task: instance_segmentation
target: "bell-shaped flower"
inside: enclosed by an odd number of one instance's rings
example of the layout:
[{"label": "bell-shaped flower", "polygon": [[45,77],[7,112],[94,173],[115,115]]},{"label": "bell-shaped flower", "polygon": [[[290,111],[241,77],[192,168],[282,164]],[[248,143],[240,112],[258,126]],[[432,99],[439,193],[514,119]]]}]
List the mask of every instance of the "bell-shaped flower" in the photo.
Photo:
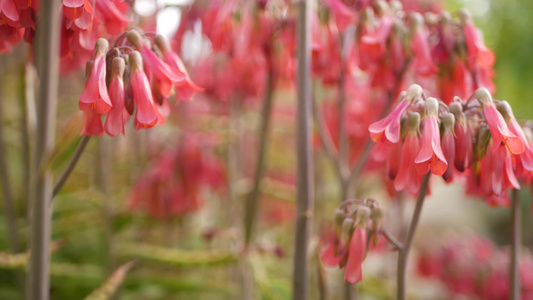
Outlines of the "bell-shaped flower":
[{"label": "bell-shaped flower", "polygon": [[99,114],[106,114],[111,108],[112,104],[107,91],[106,82],[106,54],[108,47],[108,43],[106,39],[101,38],[97,40],[95,49],[94,62],[92,66],[90,75],[86,83],[85,88],[80,97],[79,102],[79,109],[82,110],[93,109]]},{"label": "bell-shaped flower", "polygon": [[[468,124],[465,116],[462,109],[462,103],[458,102],[454,102],[449,105],[450,112],[454,114],[455,120],[454,130],[455,136],[455,147],[454,166],[459,172],[463,172],[469,167],[473,160],[473,141],[472,132]],[[448,161],[451,165],[451,161]]]},{"label": "bell-shaped flower", "polygon": [[408,107],[412,101],[414,99],[418,97],[422,94],[422,89],[419,85],[413,84],[409,89],[405,98],[394,108],[390,114],[381,120],[371,124],[369,128],[370,135],[373,141],[379,143],[386,143],[387,141],[391,143],[398,143],[400,139],[400,129],[401,117],[403,113]]},{"label": "bell-shaped flower", "polygon": [[430,76],[438,72],[438,68],[432,60],[430,51],[428,43],[428,34],[423,24],[423,17],[417,13],[412,14],[412,39],[410,45],[413,56],[413,64],[415,72],[420,75],[425,76]]},{"label": "bell-shaped flower", "polygon": [[17,5],[15,0],[0,0],[0,17],[3,16],[8,20],[13,22],[17,22],[19,19],[19,12],[17,8]]},{"label": "bell-shaped flower", "polygon": [[95,4],[100,16],[102,17],[102,21],[106,27],[106,31],[111,35],[117,35],[122,31],[127,28],[130,21],[130,18],[125,15],[116,4],[109,0],[97,0]]},{"label": "bell-shaped flower", "polygon": [[161,51],[162,53],[164,62],[168,64],[175,72],[184,77],[183,81],[175,83],[176,91],[176,96],[177,100],[184,101],[190,100],[195,93],[204,90],[195,84],[191,79],[186,69],[184,64],[180,58],[172,49],[167,39],[160,35],[155,36],[155,42]]},{"label": "bell-shaped flower", "polygon": [[448,165],[441,147],[440,135],[438,121],[438,110],[439,102],[434,98],[427,98],[425,105],[425,119],[423,125],[421,144],[421,149],[415,160],[419,174],[423,175],[430,171],[435,175],[442,176],[447,169]]},{"label": "bell-shaped flower", "polygon": [[124,103],[125,95],[123,77],[125,66],[124,58],[116,57],[112,60],[111,73],[111,78],[109,88],[109,95],[113,106],[108,113],[105,124],[105,130],[108,135],[113,136],[124,134]]},{"label": "bell-shaped flower", "polygon": [[349,8],[339,0],[324,0],[325,4],[327,5],[334,17],[338,29],[340,33],[344,32],[351,24],[355,25],[357,23],[358,17],[357,13]]},{"label": "bell-shaped flower", "polygon": [[355,284],[363,279],[362,272],[362,265],[365,255],[367,240],[367,229],[360,225],[355,228],[350,242],[350,246],[348,254],[348,260],[346,265],[345,276],[345,281],[351,284]]},{"label": "bell-shaped flower", "polygon": [[104,132],[104,129],[102,125],[101,117],[95,110],[91,109],[84,109],[83,112],[83,117],[82,126],[81,130],[80,135],[93,136],[102,136]]},{"label": "bell-shaped flower", "polygon": [[514,134],[521,140],[525,147],[524,152],[518,155],[520,159],[521,168],[522,167],[528,171],[533,171],[533,151],[521,127],[515,118],[509,103],[505,101],[501,101],[497,106],[498,111],[502,114],[510,131]]},{"label": "bell-shaped flower", "polygon": [[133,94],[133,99],[137,107],[135,118],[135,128],[137,129],[150,128],[158,124],[162,124],[165,122],[165,118],[161,115],[155,106],[149,82],[143,70],[143,66],[141,54],[137,51],[133,51],[129,55],[131,85]]},{"label": "bell-shaped flower", "polygon": [[498,111],[488,90],[484,88],[479,88],[475,93],[476,97],[482,106],[484,115],[492,136],[493,142],[493,148],[500,147],[498,146],[504,143],[510,153],[516,155],[523,153],[525,149],[524,143],[514,134],[510,131],[502,115]]},{"label": "bell-shaped flower", "polygon": [[400,160],[400,166],[396,177],[394,180],[394,187],[396,191],[400,191],[407,187],[411,193],[417,193],[419,189],[422,176],[418,172],[414,162],[420,149],[419,129],[420,123],[420,116],[418,112],[414,112],[409,114],[407,125],[408,127],[406,136],[402,146],[402,150]]},{"label": "bell-shaped flower", "polygon": [[139,50],[144,60],[146,71],[147,73],[151,73],[157,82],[162,96],[166,97],[170,95],[173,85],[180,83],[186,78],[181,74],[179,74],[153,52],[143,40],[139,33],[133,29],[132,31],[128,32],[127,37],[131,44],[138,50]]}]

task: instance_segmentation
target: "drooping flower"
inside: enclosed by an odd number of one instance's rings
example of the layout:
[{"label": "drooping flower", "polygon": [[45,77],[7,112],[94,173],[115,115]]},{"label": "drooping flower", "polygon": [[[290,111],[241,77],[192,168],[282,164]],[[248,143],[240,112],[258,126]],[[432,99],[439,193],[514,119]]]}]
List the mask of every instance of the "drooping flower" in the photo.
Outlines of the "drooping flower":
[{"label": "drooping flower", "polygon": [[120,134],[124,134],[124,101],[125,95],[124,88],[123,75],[125,67],[124,59],[120,57],[116,57],[112,60],[111,73],[111,78],[109,88],[109,93],[110,99],[113,105],[107,116],[105,124],[105,132],[111,136],[115,136]]},{"label": "drooping flower", "polygon": [[505,145],[510,153],[516,155],[523,153],[525,149],[524,143],[514,134],[510,131],[502,115],[498,111],[492,99],[492,96],[486,88],[479,88],[475,93],[476,97],[482,106],[484,115],[492,136],[493,142],[493,148],[496,148],[503,144]]},{"label": "drooping flower", "polygon": [[400,191],[407,187],[411,193],[417,193],[419,189],[422,175],[418,174],[416,166],[414,162],[420,149],[419,129],[420,123],[420,116],[418,112],[409,113],[407,134],[403,143],[400,161],[400,165],[397,176],[394,180],[394,188],[398,191]]},{"label": "drooping flower", "polygon": [[387,117],[370,125],[369,128],[370,135],[373,141],[380,143],[383,143],[387,141],[391,143],[397,143],[400,139],[400,125],[401,117],[403,113],[407,108],[410,104],[412,100],[418,97],[422,94],[422,89],[419,85],[413,84],[409,89],[406,96],[392,111]]},{"label": "drooping flower", "polygon": [[[455,123],[454,128],[455,137],[454,166],[459,172],[463,172],[469,167],[473,160],[473,144],[472,133],[462,109],[462,103],[458,102],[454,102],[449,105],[450,112],[454,114],[455,119]],[[447,161],[451,164],[451,161]]]},{"label": "drooping flower", "polygon": [[434,98],[427,98],[425,105],[425,119],[423,123],[423,126],[421,142],[421,149],[415,160],[419,174],[425,174],[429,171],[436,175],[441,176],[447,170],[448,164],[442,150],[441,145],[438,121],[438,110],[439,102]]},{"label": "drooping flower", "polygon": [[508,102],[506,101],[501,101],[497,106],[498,111],[502,114],[510,131],[514,134],[521,140],[525,147],[523,152],[518,155],[520,166],[521,167],[528,171],[533,171],[533,150],[530,145],[521,127],[518,123],[516,119]]},{"label": "drooping flower", "polygon": [[334,16],[336,24],[338,29],[341,33],[345,31],[349,25],[357,23],[358,16],[356,12],[350,9],[339,0],[324,0],[325,4],[327,5],[331,12]]},{"label": "drooping flower", "polygon": [[137,107],[135,118],[135,128],[137,129],[150,128],[158,124],[162,124],[165,122],[165,118],[161,115],[155,106],[149,82],[143,70],[142,58],[140,53],[136,51],[132,51],[129,55],[131,85],[133,94],[133,99]]},{"label": "drooping flower", "polygon": [[428,34],[426,30],[423,26],[423,19],[421,15],[417,13],[414,13],[411,18],[413,31],[412,36],[410,47],[413,54],[413,64],[415,72],[420,75],[425,76],[430,76],[438,72],[438,67],[433,63],[428,43]]},{"label": "drooping flower", "polygon": [[82,126],[81,130],[80,135],[93,136],[102,136],[104,132],[104,129],[102,125],[101,116],[93,109],[84,109],[83,112],[83,117]]},{"label": "drooping flower", "polygon": [[79,99],[79,109],[81,110],[94,109],[99,114],[106,114],[111,108],[112,104],[108,94],[106,83],[106,54],[108,47],[107,39],[99,38],[96,44],[94,61],[89,78],[86,83],[85,88]]},{"label": "drooping flower", "polygon": [[360,226],[356,226],[352,235],[348,255],[348,260],[346,265],[345,276],[345,281],[349,283],[354,284],[363,280],[362,271],[362,265],[364,258],[366,249],[367,239],[367,233],[366,228]]}]

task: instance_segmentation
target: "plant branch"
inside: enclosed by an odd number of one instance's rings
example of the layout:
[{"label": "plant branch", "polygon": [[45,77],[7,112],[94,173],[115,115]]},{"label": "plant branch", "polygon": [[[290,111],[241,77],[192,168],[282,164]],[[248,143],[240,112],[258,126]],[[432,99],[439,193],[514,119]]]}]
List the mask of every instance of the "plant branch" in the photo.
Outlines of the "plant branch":
[{"label": "plant branch", "polygon": [[513,189],[511,192],[511,226],[512,230],[511,237],[512,240],[511,245],[511,257],[510,261],[509,278],[511,285],[511,298],[509,299],[516,300],[521,299],[521,286],[519,270],[520,251],[522,246],[521,239],[521,209],[520,200],[517,189]]},{"label": "plant branch", "polygon": [[313,159],[311,137],[312,127],[311,80],[311,36],[310,32],[311,24],[311,10],[312,6],[310,0],[302,0],[297,3],[298,9],[297,34],[297,57],[298,61],[297,78],[297,124],[296,128],[297,140],[297,150],[296,154],[297,162],[297,207],[295,240],[294,266],[293,273],[293,300],[309,300],[308,250],[311,231],[314,196],[313,171]]},{"label": "plant branch", "polygon": [[425,197],[427,193],[429,182],[430,177],[431,173],[429,172],[423,177],[416,202],[415,208],[404,244],[404,246],[400,249],[398,257],[397,280],[397,300],[406,300],[406,289],[405,285],[406,281],[407,261],[408,256],[421,214]]},{"label": "plant branch", "polygon": [[55,123],[57,111],[59,51],[60,31],[60,0],[43,0],[41,4],[41,15],[36,27],[35,58],[40,82],[37,106],[37,132],[35,136],[35,156],[33,168],[32,207],[32,216],[30,224],[31,231],[30,236],[30,263],[28,275],[27,294],[27,299],[34,300],[49,300],[49,255],[48,251],[50,242],[51,222],[52,172],[48,168],[50,158],[53,152],[55,139]]},{"label": "plant branch", "polygon": [[313,99],[312,103],[313,113],[315,119],[315,123],[318,130],[319,136],[323,146],[324,146],[325,152],[332,162],[339,176],[343,176],[340,170],[340,163],[338,157],[338,152],[336,148],[330,133],[326,125],[325,121],[318,105],[313,94]]},{"label": "plant branch", "polygon": [[390,243],[399,251],[403,249],[404,245],[398,240],[389,232],[387,230],[383,229],[382,232],[383,234]]},{"label": "plant branch", "polygon": [[91,137],[92,136],[83,135],[78,144],[64,171],[62,173],[56,183],[53,190],[53,195],[52,200],[57,195],[64,185],[68,179],[77,164],[87,145]]}]

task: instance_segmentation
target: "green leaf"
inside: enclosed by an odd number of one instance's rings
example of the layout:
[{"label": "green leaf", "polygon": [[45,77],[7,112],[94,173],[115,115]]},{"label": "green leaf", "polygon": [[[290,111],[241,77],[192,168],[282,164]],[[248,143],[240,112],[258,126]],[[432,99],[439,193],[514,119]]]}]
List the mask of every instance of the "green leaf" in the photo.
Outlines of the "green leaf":
[{"label": "green leaf", "polygon": [[84,300],[104,300],[108,299],[115,293],[122,283],[127,273],[133,265],[135,261],[131,261],[119,267],[100,287],[95,290],[88,296]]}]

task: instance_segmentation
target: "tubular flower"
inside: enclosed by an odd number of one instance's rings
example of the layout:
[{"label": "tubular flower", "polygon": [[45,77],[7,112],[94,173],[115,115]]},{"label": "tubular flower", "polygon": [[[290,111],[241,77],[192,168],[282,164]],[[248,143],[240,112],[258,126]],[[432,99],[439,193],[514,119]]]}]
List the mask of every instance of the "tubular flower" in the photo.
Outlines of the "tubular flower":
[{"label": "tubular flower", "polygon": [[421,176],[417,171],[416,165],[413,163],[420,149],[419,131],[420,119],[420,113],[414,112],[409,114],[408,123],[408,129],[407,134],[403,143],[400,161],[400,165],[397,176],[394,180],[394,188],[398,191],[400,191],[407,187],[411,193],[417,193],[419,189],[421,180]]},{"label": "tubular flower", "polygon": [[129,54],[131,83],[133,94],[133,99],[137,107],[135,118],[135,128],[137,129],[150,128],[158,124],[162,124],[165,122],[165,118],[161,115],[155,106],[150,87],[149,82],[143,70],[141,53],[134,51]]},{"label": "tubular flower", "polygon": [[96,111],[92,109],[84,109],[83,112],[83,116],[82,127],[80,135],[95,136],[102,136],[104,132],[100,115]]},{"label": "tubular flower", "polygon": [[338,29],[341,33],[345,31],[348,26],[352,24],[357,23],[358,16],[357,16],[356,12],[351,10],[339,0],[323,0],[328,7],[333,15],[334,15],[336,24]]},{"label": "tubular flower", "polygon": [[437,117],[438,119],[438,110],[439,102],[434,98],[427,98],[425,105],[425,110],[426,118],[423,124],[423,127],[421,143],[421,149],[415,160],[419,174],[426,174],[429,170],[434,174],[439,176],[443,175],[447,168],[448,164],[442,150],[441,145],[439,127]]},{"label": "tubular flower", "polygon": [[162,53],[164,62],[168,64],[171,68],[184,77],[184,80],[175,84],[176,88],[176,94],[177,100],[182,101],[186,101],[191,99],[196,92],[203,91],[203,89],[195,84],[191,79],[182,61],[178,55],[172,50],[168,41],[166,38],[158,34],[155,38],[155,42],[161,51]]},{"label": "tubular flower", "polygon": [[454,114],[455,120],[454,130],[455,136],[455,147],[454,166],[459,172],[463,172],[469,167],[473,160],[473,152],[472,133],[470,129],[465,116],[462,109],[462,104],[458,102],[454,102],[449,105],[450,112]]},{"label": "tubular flower", "polygon": [[453,164],[451,163],[455,161],[455,148],[454,131],[453,133],[455,122],[455,116],[451,113],[445,113],[442,118],[444,130],[442,138],[442,151],[444,155],[447,162],[449,162],[448,166],[446,170],[443,175],[443,179],[447,182],[450,182],[452,178],[453,168]]},{"label": "tubular flower", "polygon": [[514,116],[511,108],[507,101],[501,101],[497,106],[498,111],[502,114],[507,124],[510,131],[518,137],[525,147],[524,152],[518,155],[520,166],[528,171],[533,171],[533,151],[521,127],[516,120]]},{"label": "tubular flower", "polygon": [[491,133],[493,141],[493,148],[496,148],[503,144],[505,145],[510,153],[516,155],[523,153],[525,149],[524,143],[514,134],[510,131],[502,115],[498,111],[488,90],[484,88],[479,88],[475,93],[476,96],[483,108],[483,112]]},{"label": "tubular flower", "polygon": [[366,228],[359,225],[354,229],[353,234],[351,238],[350,246],[348,255],[348,259],[345,272],[345,281],[351,284],[355,284],[363,279],[362,274],[362,265],[365,255],[366,246],[367,240],[367,233]]},{"label": "tubular flower", "polygon": [[145,63],[145,68],[147,73],[151,73],[157,82],[157,85],[162,96],[167,97],[169,96],[173,85],[181,83],[184,79],[183,75],[177,73],[167,64],[154,53],[144,42],[140,35],[137,31],[131,30],[133,31],[128,32],[127,37],[130,42],[136,49],[140,51]]},{"label": "tubular flower", "polygon": [[94,109],[99,114],[105,114],[110,110],[112,105],[108,93],[106,85],[106,65],[105,61],[108,44],[107,40],[100,38],[97,42],[95,48],[95,54],[94,61],[90,75],[84,90],[79,99],[79,110]]},{"label": "tubular flower", "polygon": [[426,31],[425,27],[423,27],[423,19],[421,15],[415,12],[412,16],[412,23],[413,33],[411,42],[410,46],[413,54],[413,63],[415,72],[420,75],[425,76],[430,76],[438,72],[438,67],[433,63],[430,52],[428,42],[428,35]]},{"label": "tubular flower", "polygon": [[401,117],[403,113],[414,99],[419,97],[422,93],[422,89],[419,85],[413,84],[409,89],[406,96],[393,110],[388,116],[383,119],[372,124],[369,127],[370,136],[374,142],[383,143],[387,141],[391,143],[397,143],[400,139],[400,129]]},{"label": "tubular flower", "polygon": [[111,75],[111,79],[109,87],[109,95],[113,105],[108,114],[105,124],[105,132],[111,136],[115,136],[120,134],[124,134],[124,101],[125,95],[124,88],[123,75],[125,67],[124,58],[116,57],[112,60]]}]

